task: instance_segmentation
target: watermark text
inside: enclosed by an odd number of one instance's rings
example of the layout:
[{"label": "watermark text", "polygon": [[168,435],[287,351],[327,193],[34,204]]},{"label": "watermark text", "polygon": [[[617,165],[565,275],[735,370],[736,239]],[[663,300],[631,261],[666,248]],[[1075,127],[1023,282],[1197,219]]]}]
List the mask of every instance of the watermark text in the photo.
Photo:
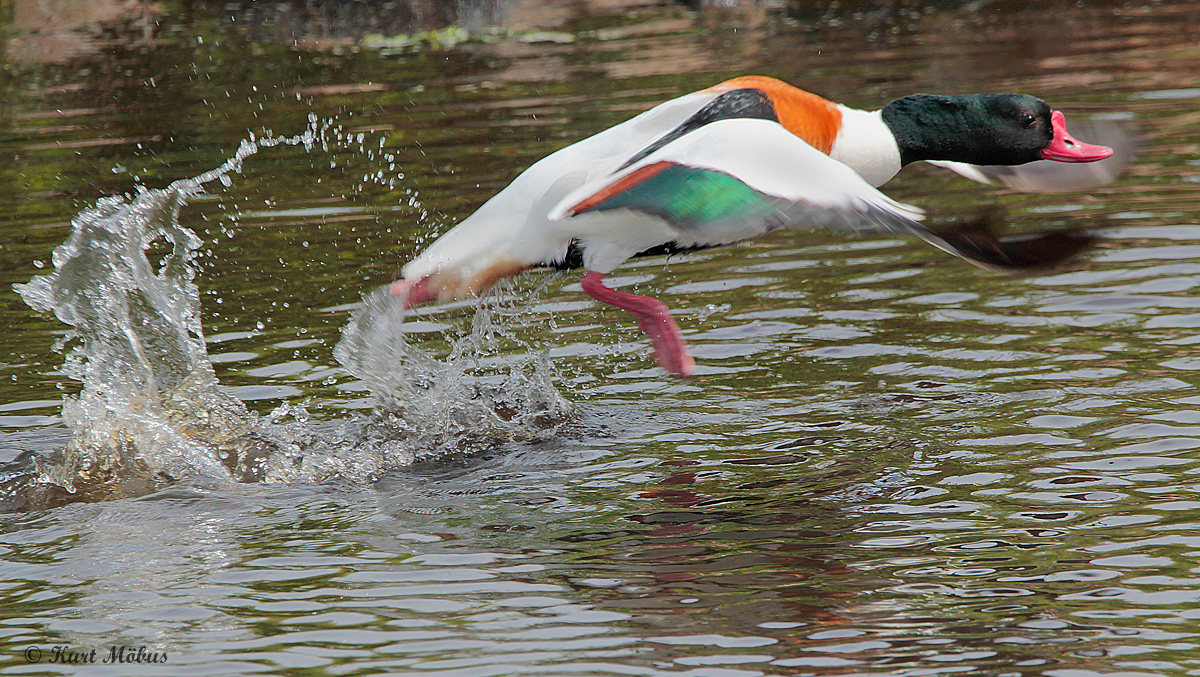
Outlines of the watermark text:
[{"label": "watermark text", "polygon": [[165,650],[144,646],[112,645],[100,648],[78,648],[65,645],[53,645],[48,647],[32,646],[25,649],[24,658],[27,663],[44,663],[70,665],[108,664],[158,664],[167,663],[169,656]]}]

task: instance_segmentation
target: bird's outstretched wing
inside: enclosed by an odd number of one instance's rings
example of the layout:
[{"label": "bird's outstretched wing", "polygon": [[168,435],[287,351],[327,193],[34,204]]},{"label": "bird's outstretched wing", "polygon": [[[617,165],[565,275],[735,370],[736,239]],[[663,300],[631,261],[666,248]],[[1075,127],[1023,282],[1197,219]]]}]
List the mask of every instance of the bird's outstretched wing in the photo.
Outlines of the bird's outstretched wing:
[{"label": "bird's outstretched wing", "polygon": [[983,211],[975,217],[950,226],[941,227],[932,232],[946,244],[943,248],[982,268],[999,271],[1019,272],[1052,269],[1070,261],[1094,245],[1098,238],[1090,232],[1062,228],[1007,236],[1002,235],[1005,224],[1003,211],[998,208]]},{"label": "bird's outstretched wing", "polygon": [[1042,193],[1084,190],[1114,181],[1136,155],[1140,142],[1136,127],[1132,122],[1101,119],[1090,119],[1075,122],[1073,131],[1082,137],[1090,139],[1113,149],[1113,155],[1103,160],[1084,163],[1067,163],[1043,160],[1015,166],[984,166],[948,161],[930,161],[931,164],[951,170],[967,178],[981,183],[1002,185],[1018,191]]},{"label": "bird's outstretched wing", "polygon": [[567,220],[577,216],[625,210],[652,215],[665,222],[676,238],[673,243],[685,248],[727,244],[752,238],[776,229],[826,227],[851,232],[873,230],[912,236],[982,268],[997,270],[1022,270],[1056,265],[1069,259],[1092,243],[1092,237],[1055,232],[1012,238],[997,237],[995,218],[935,231],[923,224],[923,210],[891,199],[866,182],[850,167],[830,158],[774,122],[751,118],[717,121],[672,142],[622,170],[590,181],[567,195],[549,213],[550,220]]},{"label": "bird's outstretched wing", "polygon": [[639,211],[660,218],[678,234],[680,245],[722,244],[748,239],[778,228],[827,227],[852,230],[878,230],[919,234],[923,210],[891,200],[863,180],[854,170],[819,151],[772,120],[732,119],[713,122],[676,140],[618,172],[589,181],[559,202],[549,215],[552,220],[566,219],[583,214],[619,210]]}]

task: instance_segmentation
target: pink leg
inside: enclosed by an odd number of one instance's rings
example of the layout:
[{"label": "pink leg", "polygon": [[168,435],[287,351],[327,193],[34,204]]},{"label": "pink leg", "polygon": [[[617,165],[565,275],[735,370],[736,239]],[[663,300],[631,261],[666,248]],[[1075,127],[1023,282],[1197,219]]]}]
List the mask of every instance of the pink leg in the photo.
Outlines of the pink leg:
[{"label": "pink leg", "polygon": [[598,301],[618,307],[634,315],[643,331],[651,339],[657,361],[662,368],[675,375],[686,378],[693,374],[695,364],[682,335],[665,304],[654,298],[617,291],[603,285],[603,274],[589,270],[581,280],[584,291]]},{"label": "pink leg", "polygon": [[430,289],[428,283],[428,277],[419,279],[403,279],[393,282],[390,288],[392,295],[402,299],[404,309],[410,309],[438,299],[438,292]]}]

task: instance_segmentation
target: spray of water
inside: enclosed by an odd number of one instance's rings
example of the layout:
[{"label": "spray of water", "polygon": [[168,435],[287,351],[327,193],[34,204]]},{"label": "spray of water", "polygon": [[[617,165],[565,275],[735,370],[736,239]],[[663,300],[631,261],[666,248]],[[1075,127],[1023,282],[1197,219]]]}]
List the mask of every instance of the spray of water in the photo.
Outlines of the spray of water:
[{"label": "spray of water", "polygon": [[[314,424],[301,406],[287,405],[261,418],[221,388],[205,348],[194,257],[202,241],[179,221],[184,203],[214,181],[229,186],[247,158],[264,148],[285,144],[320,153],[346,138],[337,126],[313,118],[306,132],[294,137],[249,138],[221,167],[160,189],[144,189],[135,196],[105,198],[73,219],[71,237],[53,253],[54,271],[15,287],[30,308],[52,314],[71,327],[63,374],[82,383],[80,395],[64,399],[63,418],[74,434],[66,448],[47,456],[28,454],[0,472],[0,508],[37,507],[61,502],[140,494],[179,480],[319,482],[333,478],[362,483],[421,459],[552,435],[569,416],[568,405],[554,387],[545,356],[532,349],[504,360],[484,359],[488,345],[506,332],[498,318],[496,301],[480,306],[467,333],[453,341],[449,357],[438,359],[406,341],[401,310],[384,288],[368,294],[346,328],[334,355],[372,393],[375,405],[372,417]],[[147,252],[166,250],[161,259],[153,262]]]},{"label": "spray of water", "polygon": [[570,416],[569,406],[553,386],[548,357],[523,344],[524,351],[505,358],[488,355],[488,348],[504,341],[522,343],[498,318],[504,318],[502,294],[489,295],[476,309],[469,332],[455,340],[447,357],[439,359],[410,344],[402,325],[405,314],[385,287],[366,295],[362,307],[353,314],[334,353],[341,365],[361,379],[374,398],[377,422],[387,427],[389,435],[407,447],[438,455],[492,447],[498,442],[522,441],[551,434]]}]

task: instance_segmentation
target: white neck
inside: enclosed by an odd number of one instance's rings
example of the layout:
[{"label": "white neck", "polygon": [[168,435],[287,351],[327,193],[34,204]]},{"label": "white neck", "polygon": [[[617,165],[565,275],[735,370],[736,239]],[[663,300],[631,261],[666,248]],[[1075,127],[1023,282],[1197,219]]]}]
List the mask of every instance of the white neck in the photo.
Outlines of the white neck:
[{"label": "white neck", "polygon": [[883,120],[880,111],[867,112],[838,105],[842,116],[842,125],[829,156],[849,166],[873,186],[880,186],[892,178],[902,168],[900,153],[894,136]]}]

